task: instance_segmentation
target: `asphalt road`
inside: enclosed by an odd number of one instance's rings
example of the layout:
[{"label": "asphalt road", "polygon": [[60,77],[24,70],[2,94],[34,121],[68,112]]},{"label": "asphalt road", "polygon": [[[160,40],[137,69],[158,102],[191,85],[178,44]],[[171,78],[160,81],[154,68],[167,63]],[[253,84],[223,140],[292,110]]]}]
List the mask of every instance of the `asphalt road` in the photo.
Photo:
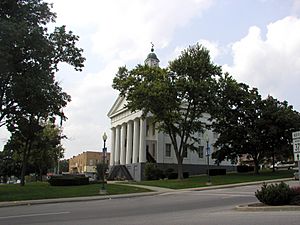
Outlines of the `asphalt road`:
[{"label": "asphalt road", "polygon": [[79,225],[104,225],[108,224],[113,225],[184,225],[242,225],[257,225],[261,224],[266,225],[296,225],[300,224],[300,211],[274,212],[241,212],[234,210],[235,205],[244,204],[257,201],[254,195],[257,186],[248,186],[225,189],[221,189],[201,191],[185,191],[165,193],[153,196],[105,200],[90,201],[86,202],[71,202],[55,204],[48,204],[0,208],[0,225]]}]

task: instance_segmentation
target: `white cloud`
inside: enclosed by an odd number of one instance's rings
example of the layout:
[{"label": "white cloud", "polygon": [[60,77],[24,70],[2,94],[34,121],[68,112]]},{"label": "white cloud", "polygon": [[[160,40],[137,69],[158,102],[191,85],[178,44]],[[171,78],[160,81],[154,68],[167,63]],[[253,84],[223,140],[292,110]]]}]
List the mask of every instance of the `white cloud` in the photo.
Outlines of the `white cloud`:
[{"label": "white cloud", "polygon": [[[66,157],[68,158],[83,151],[93,149],[101,149],[101,133],[109,131],[110,127],[107,113],[115,100],[117,96],[117,92],[113,90],[111,86],[113,78],[117,71],[118,67],[126,64],[130,66],[138,63],[142,63],[150,50],[150,42],[155,43],[155,50],[167,47],[174,37],[177,29],[187,24],[193,18],[200,15],[205,10],[211,6],[214,0],[190,0],[186,1],[176,0],[164,0],[160,1],[152,0],[109,0],[105,1],[91,0],[87,1],[79,0],[47,0],[54,3],[53,11],[57,12],[57,25],[66,24],[68,29],[71,29],[76,34],[84,38],[84,43],[79,43],[85,46],[86,67],[80,75],[76,74],[68,69],[63,68],[58,74],[58,79],[62,81],[62,86],[72,97],[72,101],[67,107],[65,111],[68,119],[64,126],[64,133],[70,138],[63,143],[66,148]],[[94,64],[96,60],[99,60],[98,66]],[[93,68],[93,72],[89,72],[89,68]]]},{"label": "white cloud", "polygon": [[259,88],[263,95],[271,94],[280,99],[289,101],[289,103],[294,105],[299,111],[300,105],[296,98],[298,98],[297,93],[300,82],[300,19],[295,17],[287,17],[270,24],[267,27],[267,31],[265,39],[262,34],[260,28],[254,26],[249,29],[247,36],[232,45],[233,61],[233,65],[224,65],[224,70],[229,72],[240,81],[242,81],[246,83]]},{"label": "white cloud", "polygon": [[107,63],[111,59],[116,57],[127,61],[139,58],[143,58],[149,50],[151,40],[155,43],[157,48],[161,48],[168,45],[177,28],[185,25],[193,18],[212,5],[212,0],[191,0],[187,1],[175,0],[171,1],[165,0],[160,1],[152,0],[146,0],[142,1],[138,0],[123,1],[125,0],[103,1],[91,0],[87,2],[80,0],[66,0],[62,1],[54,0],[54,10],[58,15],[57,22],[73,27],[81,28],[92,27],[90,31],[92,43],[91,49],[102,57]]}]

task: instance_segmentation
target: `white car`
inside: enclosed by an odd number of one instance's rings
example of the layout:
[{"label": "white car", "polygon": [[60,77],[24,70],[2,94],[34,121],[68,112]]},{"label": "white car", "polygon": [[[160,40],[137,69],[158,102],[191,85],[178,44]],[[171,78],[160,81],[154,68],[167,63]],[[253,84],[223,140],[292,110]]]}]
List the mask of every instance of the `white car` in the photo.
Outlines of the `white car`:
[{"label": "white car", "polygon": [[[296,166],[296,163],[290,163],[276,162],[275,165],[275,169],[285,168],[289,170]],[[273,165],[271,165],[270,168],[273,169]]]}]

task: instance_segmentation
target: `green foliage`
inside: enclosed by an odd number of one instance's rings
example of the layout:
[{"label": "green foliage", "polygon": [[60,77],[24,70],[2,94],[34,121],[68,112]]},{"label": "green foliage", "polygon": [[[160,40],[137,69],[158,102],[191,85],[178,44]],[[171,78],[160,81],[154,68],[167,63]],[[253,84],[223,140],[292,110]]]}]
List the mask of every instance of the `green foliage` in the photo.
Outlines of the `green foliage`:
[{"label": "green foliage", "polygon": [[237,168],[237,172],[240,173],[246,173],[254,171],[254,167],[252,166],[242,165],[238,165]]},{"label": "green foliage", "polygon": [[145,168],[145,174],[146,180],[154,180],[163,179],[165,176],[162,170],[158,168],[157,167],[155,163],[146,163]]},{"label": "green foliage", "polygon": [[84,176],[74,175],[59,175],[57,176],[51,176],[48,181],[51,186],[66,186],[81,185],[85,185],[89,184],[89,178]]},{"label": "green foliage", "polygon": [[97,179],[102,181],[105,180],[106,174],[106,173],[108,170],[108,164],[104,163],[105,164],[101,163],[99,163],[96,165],[96,169]]},{"label": "green foliage", "polygon": [[216,96],[215,109],[212,114],[212,126],[215,131],[220,134],[218,139],[214,145],[219,149],[213,156],[220,162],[225,159],[230,159],[235,162],[239,155],[247,154],[253,159],[255,166],[255,172],[258,173],[258,169],[259,163],[267,157],[273,156],[289,157],[291,154],[291,132],[300,129],[300,114],[296,111],[286,101],[282,102],[275,99],[270,96],[262,100],[256,88],[251,88],[247,85],[236,81],[227,73],[219,79],[219,87]]},{"label": "green foliage", "polygon": [[54,121],[56,117],[60,117],[62,121],[66,118],[62,110],[71,99],[67,93],[63,92],[58,82],[55,81],[55,74],[58,70],[58,64],[64,62],[74,67],[75,70],[81,70],[85,59],[81,55],[83,50],[75,46],[79,38],[70,31],[66,31],[65,26],[54,28],[54,32],[50,33],[47,28],[47,24],[51,22],[55,22],[56,15],[51,10],[51,5],[40,0],[18,0],[14,1],[8,0],[2,0],[0,4],[0,95],[0,126],[6,125],[9,131],[19,139],[23,139],[24,146],[19,149],[22,153],[22,158],[21,185],[24,185],[24,178],[28,161],[33,143],[42,129],[41,124],[46,123],[49,119]]},{"label": "green foliage", "polygon": [[[51,169],[56,166],[57,161],[58,163],[58,158],[62,158],[63,156],[64,149],[62,148],[61,141],[64,137],[61,133],[62,133],[61,129],[57,127],[50,123],[40,126],[40,131],[36,133],[36,138],[31,144],[31,151],[28,155],[28,164],[26,174],[33,173],[39,174],[40,181],[42,179],[42,175],[44,175]],[[4,153],[8,151],[11,156],[9,161],[6,156],[6,162],[10,162],[16,165],[21,165],[23,154],[23,150],[26,146],[26,139],[20,133],[15,131],[10,138],[4,147]],[[20,170],[12,175],[20,176]],[[3,167],[6,166],[8,170],[11,164],[4,164]]]},{"label": "green foliage", "polygon": [[[170,62],[168,68],[164,69],[157,67],[152,67],[139,65],[130,71],[125,67],[121,67],[113,81],[113,88],[119,90],[121,95],[125,97],[128,103],[127,106],[130,111],[142,110],[144,117],[151,114],[151,119],[158,125],[158,129],[169,135],[173,145],[178,164],[178,178],[183,179],[182,163],[183,161],[184,149],[197,150],[197,146],[200,142],[199,138],[195,138],[195,133],[203,131],[207,126],[201,119],[204,113],[210,113],[212,107],[214,102],[217,79],[221,74],[221,68],[211,62],[209,51],[199,44],[196,44],[183,51],[178,58]],[[179,141],[176,140],[179,136]]]},{"label": "green foliage", "polygon": [[292,192],[292,191],[288,185],[282,182],[278,184],[272,184],[268,185],[265,183],[262,185],[261,190],[257,190],[255,193],[255,195],[259,201],[265,204],[270,205],[284,205],[289,204]]},{"label": "green foliage", "polygon": [[67,159],[62,159],[64,160],[60,160],[59,163],[60,171],[63,172],[69,172],[69,160]]}]

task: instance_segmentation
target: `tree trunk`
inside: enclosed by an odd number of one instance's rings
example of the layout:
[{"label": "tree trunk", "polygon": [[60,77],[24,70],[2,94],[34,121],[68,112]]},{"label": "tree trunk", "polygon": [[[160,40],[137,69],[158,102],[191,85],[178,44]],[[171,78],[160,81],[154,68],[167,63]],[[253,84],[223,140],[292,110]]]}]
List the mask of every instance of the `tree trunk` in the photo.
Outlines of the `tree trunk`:
[{"label": "tree trunk", "polygon": [[21,177],[20,186],[24,186],[25,184],[25,177],[27,166],[27,162],[26,157],[27,159],[26,152],[27,151],[24,151],[23,156],[22,168],[21,173]]},{"label": "tree trunk", "polygon": [[275,172],[275,152],[273,148],[272,155],[272,166],[273,164],[272,172]]},{"label": "tree trunk", "polygon": [[25,184],[25,177],[27,168],[27,164],[28,158],[30,152],[31,146],[30,140],[28,139],[27,138],[23,153],[22,165],[21,176],[20,186],[24,186]]},{"label": "tree trunk", "polygon": [[257,159],[258,158],[254,158],[254,173],[258,175],[259,173],[259,163]]},{"label": "tree trunk", "polygon": [[178,172],[178,180],[183,180],[183,169],[182,162],[180,161],[178,161],[178,166],[177,164]]}]

